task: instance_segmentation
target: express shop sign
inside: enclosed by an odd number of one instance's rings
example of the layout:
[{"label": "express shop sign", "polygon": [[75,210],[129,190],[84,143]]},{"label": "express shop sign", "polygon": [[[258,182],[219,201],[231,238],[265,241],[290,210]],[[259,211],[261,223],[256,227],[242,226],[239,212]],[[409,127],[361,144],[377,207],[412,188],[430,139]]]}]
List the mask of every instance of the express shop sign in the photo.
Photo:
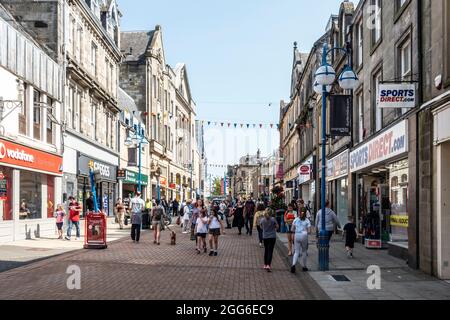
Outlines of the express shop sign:
[{"label": "express shop sign", "polygon": [[407,125],[405,120],[355,150],[350,153],[350,170],[352,173],[371,166],[383,161],[393,158],[408,151],[407,130]]},{"label": "express shop sign", "polygon": [[22,167],[57,175],[62,175],[62,157],[17,144],[6,140],[0,139],[0,164],[18,167]]}]

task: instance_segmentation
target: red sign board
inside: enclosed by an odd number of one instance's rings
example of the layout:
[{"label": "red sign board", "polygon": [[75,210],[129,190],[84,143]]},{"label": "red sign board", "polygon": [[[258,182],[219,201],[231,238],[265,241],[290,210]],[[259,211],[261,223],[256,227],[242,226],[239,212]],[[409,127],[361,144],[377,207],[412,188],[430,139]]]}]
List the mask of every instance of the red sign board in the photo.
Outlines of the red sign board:
[{"label": "red sign board", "polygon": [[310,175],[311,173],[311,169],[309,165],[303,165],[299,167],[298,173],[301,175]]},{"label": "red sign board", "polygon": [[169,188],[172,189],[176,189],[176,184],[172,183],[170,185],[169,183]]},{"label": "red sign board", "polygon": [[5,140],[0,139],[0,164],[3,164],[32,169],[55,175],[62,175],[62,164],[63,160],[61,156],[56,155],[41,151],[28,147]]}]

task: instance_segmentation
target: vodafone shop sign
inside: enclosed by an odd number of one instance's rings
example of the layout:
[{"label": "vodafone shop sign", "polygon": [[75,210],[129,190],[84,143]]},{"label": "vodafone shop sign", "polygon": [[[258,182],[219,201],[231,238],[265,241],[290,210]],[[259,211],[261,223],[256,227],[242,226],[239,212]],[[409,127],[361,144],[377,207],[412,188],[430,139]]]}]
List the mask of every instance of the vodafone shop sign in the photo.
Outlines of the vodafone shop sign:
[{"label": "vodafone shop sign", "polygon": [[0,165],[10,165],[16,167],[21,167],[56,175],[62,175],[62,157],[17,144],[6,140],[0,139]]}]

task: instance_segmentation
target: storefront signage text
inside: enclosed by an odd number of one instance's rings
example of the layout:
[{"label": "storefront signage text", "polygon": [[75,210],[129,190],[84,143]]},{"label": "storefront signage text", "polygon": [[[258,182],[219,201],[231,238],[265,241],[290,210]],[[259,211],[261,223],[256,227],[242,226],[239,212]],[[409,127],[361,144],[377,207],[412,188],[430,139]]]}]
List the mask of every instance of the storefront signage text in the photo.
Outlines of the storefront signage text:
[{"label": "storefront signage text", "polygon": [[81,175],[89,176],[90,168],[92,168],[96,171],[98,171],[101,178],[108,181],[116,181],[117,175],[117,167],[100,161],[89,157],[83,154],[79,154],[78,163],[78,170]]},{"label": "storefront signage text", "polygon": [[408,151],[407,142],[407,138],[406,121],[402,121],[402,122],[367,143],[356,149],[350,154],[350,166],[351,172],[357,171],[404,153]]},{"label": "storefront signage text", "polygon": [[39,171],[55,175],[62,175],[62,157],[17,144],[6,140],[0,139],[0,164],[16,166]]},{"label": "storefront signage text", "polygon": [[141,178],[139,179],[139,175],[140,174],[129,170],[126,170],[125,178],[123,182],[125,184],[139,184],[139,180],[140,180],[141,181],[141,185],[147,186],[148,184],[148,176],[141,173]]},{"label": "storefront signage text", "polygon": [[415,84],[396,83],[398,84],[379,84],[378,101],[378,108],[415,108]]},{"label": "storefront signage text", "polygon": [[347,149],[346,151],[335,157],[327,162],[327,180],[329,181],[343,177],[347,175],[348,175],[348,166],[349,152]]},{"label": "storefront signage text", "polygon": [[406,215],[391,215],[390,218],[390,224],[393,226],[408,228],[409,224],[409,217]]}]

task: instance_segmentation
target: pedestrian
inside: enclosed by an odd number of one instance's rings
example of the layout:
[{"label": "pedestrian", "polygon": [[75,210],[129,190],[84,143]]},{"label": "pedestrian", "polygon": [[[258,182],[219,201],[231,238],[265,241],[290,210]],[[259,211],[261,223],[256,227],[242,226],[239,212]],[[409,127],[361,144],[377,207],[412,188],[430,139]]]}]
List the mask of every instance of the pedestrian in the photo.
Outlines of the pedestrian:
[{"label": "pedestrian", "polygon": [[218,241],[219,237],[221,234],[225,234],[224,232],[224,228],[222,220],[220,219],[218,214],[218,210],[216,208],[212,211],[212,215],[209,218],[208,222],[209,230],[209,237],[210,251],[209,256],[218,256]]},{"label": "pedestrian", "polygon": [[59,204],[58,203],[56,213],[55,211],[56,224],[58,231],[58,235],[59,235],[58,239],[63,239],[63,229],[64,219],[66,215],[66,213],[64,209],[62,204]]},{"label": "pedestrian", "polygon": [[293,252],[292,248],[294,240],[294,234],[292,228],[293,223],[297,216],[296,215],[294,207],[292,203],[288,205],[288,209],[284,215],[284,225],[286,226],[287,230],[286,235],[287,233],[288,247],[288,256],[292,256]]},{"label": "pedestrian", "polygon": [[299,216],[294,220],[292,228],[295,235],[294,238],[295,243],[293,260],[291,268],[291,272],[294,273],[296,272],[296,265],[299,257],[302,257],[302,261],[303,271],[306,272],[308,271],[307,265],[308,247],[308,235],[311,231],[311,225],[310,221],[307,217],[305,211],[300,211]]},{"label": "pedestrian", "polygon": [[94,206],[94,201],[92,193],[90,191],[89,196],[86,200],[86,205],[88,213],[89,212],[93,212],[95,207]]},{"label": "pedestrian", "polygon": [[156,200],[156,205],[152,210],[151,219],[154,232],[154,244],[160,245],[161,225],[166,212],[165,209],[162,204],[159,200]]},{"label": "pedestrian", "polygon": [[356,241],[358,236],[358,232],[356,224],[354,222],[354,217],[350,216],[352,217],[349,217],[349,222],[344,226],[343,231],[343,239],[345,236],[345,246],[347,251],[347,255],[349,258],[353,258],[353,253],[355,241]]},{"label": "pedestrian", "polygon": [[227,201],[225,203],[226,205],[225,214],[227,226],[226,229],[232,229],[232,222],[231,224],[232,214],[233,208],[231,202]]},{"label": "pedestrian", "polygon": [[174,215],[179,216],[179,204],[177,200],[178,199],[174,199],[172,203],[173,216]]},{"label": "pedestrian", "polygon": [[196,241],[196,243],[197,245],[196,228],[197,219],[200,215],[200,212],[203,208],[203,202],[200,198],[199,200],[197,200],[193,207],[191,211],[191,241]]},{"label": "pedestrian", "polygon": [[208,218],[206,215],[206,209],[202,209],[200,212],[200,216],[197,218],[196,225],[197,245],[197,249],[196,249],[199,255],[203,250],[205,254],[207,252],[206,241],[206,236],[208,232],[208,227],[207,229],[208,222]]},{"label": "pedestrian", "polygon": [[145,203],[143,199],[141,199],[141,192],[137,191],[134,198],[130,200],[131,221],[132,225],[131,232],[131,237],[134,243],[139,243],[142,223],[142,215],[145,209]]},{"label": "pedestrian", "polygon": [[[325,218],[325,222],[326,230],[328,234],[328,241],[330,241],[334,232],[336,228],[336,226],[341,229],[341,225],[338,218],[336,214],[333,210],[330,209],[330,203],[327,199],[326,203]],[[315,224],[316,230],[316,236],[318,237],[321,229],[322,223],[322,210],[319,210],[316,217],[316,226]]]},{"label": "pedestrian", "polygon": [[253,226],[256,226],[258,233],[259,244],[262,249],[263,245],[263,231],[260,225],[261,220],[264,216],[265,212],[265,207],[263,203],[259,203],[261,204],[258,204],[256,214],[255,212]]},{"label": "pedestrian", "polygon": [[183,213],[183,234],[187,234],[188,232],[189,223],[190,219],[190,201],[188,200],[184,206]]},{"label": "pedestrian", "polygon": [[126,208],[121,198],[120,197],[117,201],[116,206],[116,210],[117,218],[119,225],[120,230],[123,230],[124,228],[124,220]]},{"label": "pedestrian", "polygon": [[264,257],[264,268],[267,272],[271,272],[271,267],[273,255],[274,248],[276,243],[276,235],[278,228],[279,230],[279,225],[276,220],[273,216],[273,209],[267,208],[265,212],[264,216],[261,220],[260,225],[263,232],[263,238],[265,250]]},{"label": "pedestrian", "polygon": [[252,196],[250,196],[250,198],[245,202],[244,209],[244,215],[246,231],[246,234],[252,236],[253,226],[254,215],[256,210],[256,206]]},{"label": "pedestrian", "polygon": [[69,224],[67,232],[66,240],[71,240],[71,236],[72,228],[74,225],[76,229],[76,236],[75,240],[77,240],[81,237],[80,234],[80,214],[82,210],[81,206],[79,204],[74,197],[70,197],[69,200],[70,200],[69,209]]},{"label": "pedestrian", "polygon": [[238,201],[235,208],[234,209],[234,215],[232,227],[237,227],[239,232],[238,234],[241,235],[242,233],[242,229],[244,225],[244,218],[243,214],[244,206],[242,202],[243,201]]}]

